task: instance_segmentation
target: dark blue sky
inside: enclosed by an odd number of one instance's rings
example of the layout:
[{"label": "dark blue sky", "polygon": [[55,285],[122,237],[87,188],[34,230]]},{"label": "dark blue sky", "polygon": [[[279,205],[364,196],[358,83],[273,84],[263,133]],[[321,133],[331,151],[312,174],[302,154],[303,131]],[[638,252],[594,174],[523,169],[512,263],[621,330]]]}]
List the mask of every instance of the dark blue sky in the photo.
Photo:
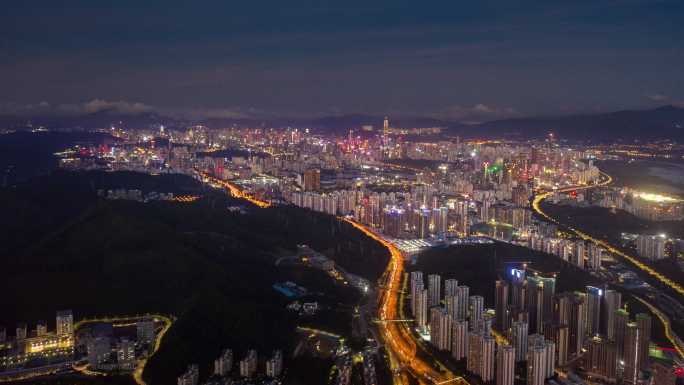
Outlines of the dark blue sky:
[{"label": "dark blue sky", "polygon": [[4,111],[46,108],[75,112],[113,105],[127,110],[146,109],[215,115],[315,115],[337,113],[421,114],[463,120],[478,120],[520,115],[565,113],[648,107],[684,101],[684,0],[563,1],[349,1],[118,1],[39,0],[5,2],[0,18],[0,103]]}]

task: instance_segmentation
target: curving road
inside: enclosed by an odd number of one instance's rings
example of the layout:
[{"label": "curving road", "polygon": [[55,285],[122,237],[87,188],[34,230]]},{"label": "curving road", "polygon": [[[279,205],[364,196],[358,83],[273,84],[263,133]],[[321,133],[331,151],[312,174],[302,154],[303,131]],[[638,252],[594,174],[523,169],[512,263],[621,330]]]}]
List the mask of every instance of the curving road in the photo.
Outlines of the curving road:
[{"label": "curving road", "polygon": [[[555,192],[544,192],[535,196],[532,202],[532,206],[533,210],[543,217],[552,222],[564,226],[576,235],[582,239],[593,243],[600,247],[605,249],[611,253],[619,256],[626,260],[640,270],[646,273],[653,278],[673,289],[681,295],[684,295],[684,288],[681,284],[674,281],[647,265],[643,263],[636,257],[629,255],[621,250],[604,241],[593,237],[577,229],[559,222],[557,219],[553,218],[542,210],[540,204]],[[605,173],[601,172],[605,179],[604,181],[596,185],[578,186],[573,186],[557,190],[557,192],[566,192],[593,188],[607,185],[612,183],[612,177]]]}]

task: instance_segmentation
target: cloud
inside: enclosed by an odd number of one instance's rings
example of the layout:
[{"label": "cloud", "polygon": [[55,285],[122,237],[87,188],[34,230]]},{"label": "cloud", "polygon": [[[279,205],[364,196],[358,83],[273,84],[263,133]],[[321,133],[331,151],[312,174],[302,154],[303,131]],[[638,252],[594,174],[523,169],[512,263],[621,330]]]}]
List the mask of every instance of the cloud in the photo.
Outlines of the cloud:
[{"label": "cloud", "polygon": [[55,108],[55,112],[76,115],[93,114],[91,113],[105,112],[118,113],[128,115],[133,115],[141,113],[152,112],[157,110],[153,107],[140,102],[116,101],[109,101],[102,99],[94,99],[92,100],[78,104],[61,104]]},{"label": "cloud", "polygon": [[512,107],[501,107],[489,105],[483,103],[479,103],[471,106],[453,105],[445,108],[431,115],[436,118],[449,120],[453,120],[466,123],[475,123],[490,120],[501,119],[520,116],[520,113]]},{"label": "cloud", "polygon": [[684,108],[684,100],[677,100],[667,95],[661,94],[651,94],[645,96],[654,103],[671,105],[680,108]]}]

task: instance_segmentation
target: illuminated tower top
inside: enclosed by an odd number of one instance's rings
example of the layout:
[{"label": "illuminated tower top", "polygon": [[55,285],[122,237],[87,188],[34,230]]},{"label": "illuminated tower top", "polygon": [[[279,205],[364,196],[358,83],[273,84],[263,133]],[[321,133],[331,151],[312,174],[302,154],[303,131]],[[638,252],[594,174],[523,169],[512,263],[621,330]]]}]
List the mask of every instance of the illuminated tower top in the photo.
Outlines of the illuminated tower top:
[{"label": "illuminated tower top", "polygon": [[385,116],[383,124],[383,134],[386,135],[388,134],[389,130],[389,120],[387,116]]}]

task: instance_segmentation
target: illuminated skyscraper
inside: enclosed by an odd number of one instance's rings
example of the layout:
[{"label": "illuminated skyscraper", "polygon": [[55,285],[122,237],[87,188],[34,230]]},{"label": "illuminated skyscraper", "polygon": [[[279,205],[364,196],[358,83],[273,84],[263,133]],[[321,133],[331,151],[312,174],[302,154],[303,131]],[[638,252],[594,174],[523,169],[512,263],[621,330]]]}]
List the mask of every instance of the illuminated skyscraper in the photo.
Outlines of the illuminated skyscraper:
[{"label": "illuminated skyscraper", "polygon": [[469,299],[469,287],[462,285],[457,287],[458,307],[458,320],[462,320],[466,319],[468,315]]},{"label": "illuminated skyscraper", "polygon": [[609,340],[613,341],[615,338],[615,316],[616,312],[621,306],[621,293],[617,291],[608,289],[609,290],[604,290],[603,303],[601,309],[601,333],[605,335]]},{"label": "illuminated skyscraper", "polygon": [[472,331],[481,332],[482,326],[484,307],[484,297],[475,295],[477,296],[470,296],[469,301],[469,307],[470,311],[469,316],[469,323]]}]

